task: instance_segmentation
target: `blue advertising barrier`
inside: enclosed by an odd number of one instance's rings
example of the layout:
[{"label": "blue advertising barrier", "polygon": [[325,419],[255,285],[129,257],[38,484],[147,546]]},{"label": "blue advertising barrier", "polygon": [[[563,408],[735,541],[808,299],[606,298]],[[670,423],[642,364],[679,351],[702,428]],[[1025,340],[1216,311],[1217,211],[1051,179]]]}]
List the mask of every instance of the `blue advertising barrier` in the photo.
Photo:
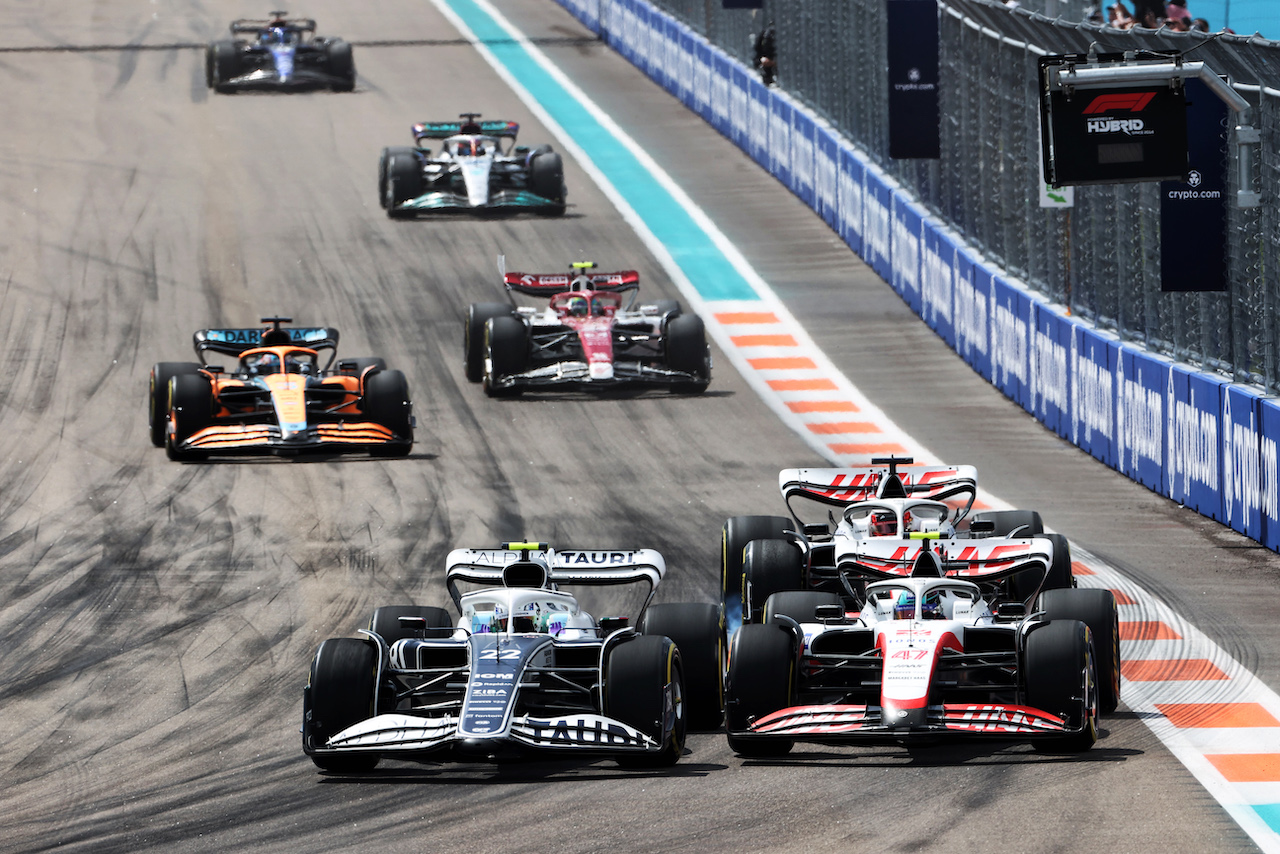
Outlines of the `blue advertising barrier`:
[{"label": "blue advertising barrier", "polygon": [[846,244],[861,256],[866,257],[864,241],[865,228],[864,211],[865,188],[864,179],[865,169],[862,162],[848,145],[839,145],[839,154],[837,191],[838,221],[837,231]]},{"label": "blue advertising barrier", "polygon": [[1071,359],[1072,442],[1102,462],[1115,468],[1117,459],[1114,424],[1115,416],[1115,376],[1119,350],[1117,342],[1113,338],[1076,324],[1073,331]]},{"label": "blue advertising barrier", "polygon": [[790,162],[791,190],[809,207],[816,210],[818,206],[815,191],[815,138],[816,126],[812,119],[798,109],[792,110],[790,136]]},{"label": "blue advertising barrier", "polygon": [[1045,305],[1033,302],[1030,328],[1028,389],[1029,399],[1029,411],[1048,428],[1064,438],[1071,438],[1070,375],[1069,357],[1073,335],[1073,325],[1064,317]]},{"label": "blue advertising barrier", "polygon": [[1131,346],[1122,346],[1116,372],[1116,427],[1117,469],[1132,479],[1157,492],[1167,494],[1165,479],[1165,460],[1166,392],[1169,382],[1170,363],[1166,360]]},{"label": "blue advertising barrier", "polygon": [[892,274],[890,267],[891,213],[892,195],[887,184],[871,170],[864,170],[864,189],[863,198],[864,206],[863,259],[884,281],[890,281]]},{"label": "blue advertising barrier", "polygon": [[1166,454],[1166,478],[1168,497],[1221,522],[1224,516],[1221,490],[1220,431],[1221,392],[1226,382],[1175,364],[1171,369],[1167,391]]},{"label": "blue advertising barrier", "polygon": [[1221,455],[1223,469],[1222,488],[1222,499],[1225,522],[1234,529],[1256,540],[1261,540],[1263,533],[1261,483],[1261,457],[1258,397],[1240,386],[1228,385],[1222,388]]},{"label": "blue advertising barrier", "polygon": [[1280,551],[1280,473],[1277,468],[1277,449],[1280,444],[1280,402],[1273,398],[1263,398],[1258,401],[1260,443],[1260,485],[1262,500],[1262,543],[1272,550]]},{"label": "blue advertising barrier", "polygon": [[920,314],[920,261],[922,213],[897,194],[890,196],[891,222],[889,258],[891,271],[890,284],[916,314]]},{"label": "blue advertising barrier", "polygon": [[993,278],[990,335],[992,358],[993,382],[1005,395],[1029,411],[1033,408],[1029,389],[1029,352],[1031,317],[1031,302],[1025,293],[997,276]]},{"label": "blue advertising barrier", "polygon": [[953,311],[957,351],[968,364],[988,381],[992,379],[988,322],[992,275],[990,271],[975,261],[968,249],[960,248],[956,254],[954,266]]},{"label": "blue advertising barrier", "polygon": [[765,88],[754,72],[645,0],[557,0],[588,27],[729,138],[813,208],[972,368],[1034,414],[1043,424],[1131,478],[1280,551],[1280,477],[1277,472],[1277,448],[1280,443],[1280,403],[1251,389],[1178,365],[1133,346],[1124,346],[1078,321],[1062,315],[984,264],[977,253],[937,224],[904,193],[891,187],[858,150],[781,94]]},{"label": "blue advertising barrier", "polygon": [[768,143],[770,155],[768,168],[785,186],[792,187],[791,164],[791,124],[792,106],[784,99],[779,97],[770,90],[766,90],[769,104],[769,116]]},{"label": "blue advertising barrier", "polygon": [[923,224],[920,273],[920,314],[925,321],[950,347],[955,348],[955,335],[952,317],[954,266],[957,246],[934,225],[926,220]]},{"label": "blue advertising barrier", "polygon": [[820,126],[815,126],[815,201],[817,210],[829,227],[838,232],[841,231],[839,211],[839,193],[838,189],[840,154],[839,144],[831,132]]}]

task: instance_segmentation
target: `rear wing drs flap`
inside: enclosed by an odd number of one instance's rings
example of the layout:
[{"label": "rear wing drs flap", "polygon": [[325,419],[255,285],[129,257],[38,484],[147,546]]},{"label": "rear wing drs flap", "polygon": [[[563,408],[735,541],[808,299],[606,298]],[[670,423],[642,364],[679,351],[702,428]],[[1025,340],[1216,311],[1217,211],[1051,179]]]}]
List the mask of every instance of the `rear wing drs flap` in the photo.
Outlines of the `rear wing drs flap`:
[{"label": "rear wing drs flap", "polygon": [[[456,605],[461,597],[458,582],[495,586],[541,586],[552,587],[559,584],[603,586],[647,582],[649,589],[641,613],[648,605],[666,572],[665,562],[661,554],[652,549],[580,550],[557,551],[546,547],[537,548],[455,549],[449,553],[446,564],[446,582],[451,597]],[[545,562],[550,569],[542,584],[514,580],[503,571],[514,565],[532,560]]]},{"label": "rear wing drs flap", "polygon": [[966,516],[976,497],[976,467],[967,465],[943,466],[913,465],[874,465],[866,467],[785,469],[779,472],[779,487],[784,500],[793,516],[799,521],[791,501],[797,497],[832,506],[843,506],[875,498],[918,498],[955,503],[957,497],[965,502],[965,506],[957,518]]},{"label": "rear wing drs flap", "polygon": [[570,290],[575,280],[584,279],[590,283],[590,290],[622,293],[629,291],[639,291],[639,275],[637,271],[628,270],[619,272],[574,274],[535,274],[516,272],[507,272],[503,274],[504,285],[508,291],[535,296],[547,296]]},{"label": "rear wing drs flap", "polygon": [[[464,123],[459,121],[451,122],[424,122],[413,125],[413,135],[416,140],[429,139],[441,140],[464,132],[463,129]],[[481,135],[503,138],[516,139],[520,124],[512,121],[492,120],[490,121],[476,121],[473,125],[479,125]]]},{"label": "rear wing drs flap", "polygon": [[919,536],[907,541],[890,538],[861,541],[856,547],[836,555],[837,569],[843,574],[878,579],[910,576],[923,548],[937,549],[943,575],[981,583],[999,581],[1028,570],[1036,570],[1046,578],[1053,561],[1054,545],[1052,540],[1044,537],[940,541],[933,537]]},{"label": "rear wing drs flap", "polygon": [[[205,362],[204,353],[209,351],[237,357],[246,350],[263,346],[263,334],[271,328],[256,327],[252,328],[226,328],[197,330],[193,336],[194,348],[201,361]],[[334,328],[321,327],[313,328],[282,327],[280,331],[289,333],[289,343],[317,350],[325,349],[336,350],[339,339],[339,331]]]},{"label": "rear wing drs flap", "polygon": [[314,19],[302,18],[292,18],[290,19],[238,19],[233,21],[230,26],[230,31],[234,34],[256,34],[273,25],[304,32],[315,33],[317,24]]}]

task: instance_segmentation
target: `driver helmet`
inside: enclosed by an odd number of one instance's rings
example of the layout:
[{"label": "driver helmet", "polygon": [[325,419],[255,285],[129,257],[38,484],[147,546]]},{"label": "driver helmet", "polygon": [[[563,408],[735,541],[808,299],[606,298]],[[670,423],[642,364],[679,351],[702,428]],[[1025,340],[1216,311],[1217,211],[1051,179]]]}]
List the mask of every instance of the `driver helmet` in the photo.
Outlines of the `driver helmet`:
[{"label": "driver helmet", "polygon": [[311,371],[311,365],[310,360],[298,354],[288,354],[285,358],[285,369],[287,373],[309,374]]},{"label": "driver helmet", "polygon": [[261,41],[270,44],[282,44],[286,41],[284,28],[281,26],[270,26],[261,33]]},{"label": "driver helmet", "polygon": [[250,373],[256,375],[268,375],[278,373],[280,368],[278,358],[275,353],[264,353],[255,357],[251,357],[247,365]]},{"label": "driver helmet", "polygon": [[945,613],[943,609],[941,595],[938,591],[934,591],[927,594],[922,601],[921,606],[921,611],[922,619],[929,620],[945,619]]},{"label": "driver helmet", "polygon": [[910,510],[904,510],[903,515],[903,530],[907,532],[920,530],[915,523],[916,522]]},{"label": "driver helmet", "polygon": [[899,595],[894,605],[894,619],[914,619],[915,615],[915,599],[914,594],[908,591],[903,591]]},{"label": "driver helmet", "polygon": [[579,296],[574,296],[565,301],[566,313],[572,316],[579,317],[587,316],[589,313],[589,306],[586,298]]},{"label": "driver helmet", "polygon": [[600,316],[607,315],[613,306],[610,300],[595,295],[591,300],[591,312],[593,316]]},{"label": "driver helmet", "polygon": [[869,532],[871,536],[894,536],[897,532],[897,527],[894,515],[891,511],[876,511],[871,514],[870,519]]}]

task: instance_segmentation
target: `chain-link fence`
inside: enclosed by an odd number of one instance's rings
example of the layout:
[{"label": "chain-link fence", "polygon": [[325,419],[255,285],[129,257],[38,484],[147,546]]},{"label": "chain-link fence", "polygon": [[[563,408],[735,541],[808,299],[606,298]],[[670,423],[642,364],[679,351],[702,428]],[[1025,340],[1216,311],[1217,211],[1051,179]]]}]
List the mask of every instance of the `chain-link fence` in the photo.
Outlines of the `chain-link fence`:
[{"label": "chain-link fence", "polygon": [[[1226,35],[1107,28],[1084,20],[1092,4],[1071,0],[1025,0],[1015,9],[994,0],[939,0],[942,155],[937,161],[895,161],[888,157],[888,72],[885,0],[765,0],[761,10],[723,9],[720,0],[654,0],[738,59],[752,65],[754,37],[769,25],[775,26],[778,85],[810,106],[976,246],[1035,289],[1123,338],[1192,364],[1280,392],[1280,278],[1277,274],[1280,240],[1280,42]],[[1160,201],[1157,183],[1076,187],[1074,209],[1040,208],[1037,58],[1045,54],[1086,53],[1093,44],[1103,53],[1140,50],[1183,53],[1225,75],[1253,106],[1246,119],[1261,132],[1261,145],[1255,148],[1255,191],[1261,192],[1261,208],[1228,207],[1228,291],[1224,293],[1161,293]],[[1230,176],[1236,182],[1234,134],[1232,130]]]}]

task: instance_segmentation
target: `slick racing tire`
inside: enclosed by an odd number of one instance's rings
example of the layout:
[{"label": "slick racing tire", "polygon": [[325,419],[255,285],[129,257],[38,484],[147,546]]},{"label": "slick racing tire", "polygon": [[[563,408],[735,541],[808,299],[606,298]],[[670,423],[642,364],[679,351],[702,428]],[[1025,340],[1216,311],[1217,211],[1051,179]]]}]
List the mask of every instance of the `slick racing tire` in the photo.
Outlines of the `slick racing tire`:
[{"label": "slick racing tire", "polygon": [[[329,738],[356,723],[372,716],[377,674],[378,651],[372,642],[351,638],[327,639],[320,646],[312,663],[304,704],[303,738],[304,750],[308,752],[323,745]],[[322,770],[341,773],[358,773],[372,771],[378,763],[380,757],[370,754],[350,754],[346,755],[312,755],[313,762]]]},{"label": "slick racing tire", "polygon": [[383,606],[375,609],[370,620],[369,630],[381,637],[389,646],[400,640],[410,638],[419,638],[423,636],[418,629],[403,625],[399,621],[399,617],[420,617],[426,620],[426,637],[440,637],[452,632],[454,624],[448,611],[440,607],[401,605],[399,606]]},{"label": "slick racing tire", "polygon": [[973,521],[988,520],[995,522],[995,530],[988,536],[997,537],[1007,537],[1012,535],[1018,537],[1029,537],[1043,535],[1043,524],[1039,513],[1035,511],[1021,510],[1008,510],[1006,511],[990,511],[977,514],[973,517]]},{"label": "slick racing tire", "polygon": [[775,593],[802,590],[804,585],[803,560],[799,549],[787,539],[752,540],[745,548],[743,562],[743,588],[744,616],[749,623],[761,623],[766,601]]},{"label": "slick racing tire", "polygon": [[415,160],[418,156],[415,148],[400,146],[398,147],[388,147],[383,149],[380,156],[378,170],[378,193],[379,203],[385,210],[389,203],[388,187],[390,175],[390,164],[394,158],[404,158],[408,160]]},{"label": "slick racing tire", "polygon": [[213,418],[213,400],[211,383],[203,374],[183,374],[174,375],[169,381],[168,402],[169,418],[173,420],[174,428],[172,433],[166,432],[165,444],[167,456],[172,460],[181,461],[201,460],[207,458],[207,452],[179,449],[180,444],[203,428],[211,425]]},{"label": "slick racing tire", "polygon": [[680,651],[683,668],[688,727],[693,730],[715,730],[720,726],[723,716],[723,679],[726,656],[725,627],[721,606],[707,603],[654,604],[647,609],[638,627],[641,634],[667,637],[673,641]]},{"label": "slick racing tire", "polygon": [[1043,533],[1036,536],[1051,540],[1053,544],[1053,556],[1049,570],[1041,582],[1040,572],[1035,570],[1023,571],[1008,581],[1011,598],[1018,601],[1026,602],[1037,592],[1071,588],[1076,585],[1072,572],[1070,546],[1064,535]]},{"label": "slick racing tire", "polygon": [[664,317],[668,322],[681,314],[683,309],[681,303],[677,300],[657,300],[654,304],[658,314]]},{"label": "slick racing tire", "polygon": [[[623,754],[616,758],[620,765],[628,767],[649,767],[668,766],[677,762],[683,752],[687,726],[684,702],[684,685],[681,654],[675,644],[667,637],[643,635],[616,645],[610,650],[606,667],[603,710],[604,714],[647,734],[662,746],[657,753]],[[667,685],[671,686],[670,709],[667,702]]]},{"label": "slick racing tire", "polygon": [[1052,621],[1077,620],[1086,624],[1091,630],[1098,681],[1098,704],[1102,712],[1108,714],[1116,711],[1120,698],[1121,684],[1120,680],[1121,662],[1119,646],[1118,611],[1114,594],[1109,590],[1090,588],[1048,590],[1039,598],[1039,608],[1044,612],[1043,619]]},{"label": "slick racing tire", "polygon": [[792,633],[776,625],[745,625],[736,633],[731,643],[726,688],[725,724],[728,731],[728,744],[735,753],[745,757],[775,757],[787,754],[794,744],[791,739],[776,738],[762,739],[736,737],[731,733],[744,731],[756,720],[792,705],[795,659],[794,639]]},{"label": "slick racing tire", "polygon": [[498,385],[498,379],[525,371],[528,358],[528,331],[524,323],[514,317],[508,315],[490,318],[485,324],[485,352],[488,365],[482,376],[485,393],[491,397],[512,397],[521,394],[520,386],[504,387]]},{"label": "slick racing tire", "polygon": [[325,48],[326,60],[326,72],[334,79],[330,86],[334,92],[349,92],[354,90],[356,81],[356,73],[351,44],[341,39],[334,39],[326,44]]},{"label": "slick racing tire", "polygon": [[764,605],[761,622],[772,625],[774,616],[784,615],[798,622],[819,622],[815,612],[820,606],[837,605],[843,609],[843,600],[838,594],[820,591],[794,591],[777,592],[769,596]]},{"label": "slick racing tire", "polygon": [[565,191],[563,175],[563,164],[560,154],[550,151],[548,146],[548,150],[533,155],[530,160],[528,186],[531,192],[554,203],[540,210],[544,215],[559,216],[565,212]]},{"label": "slick racing tire", "polygon": [[402,218],[414,216],[414,212],[395,210],[398,205],[416,198],[424,192],[425,185],[421,162],[415,149],[404,147],[384,149],[385,167],[385,184],[379,181],[383,188],[382,204],[391,218]]},{"label": "slick racing tire", "polygon": [[1073,729],[1084,725],[1080,733],[1059,738],[1033,740],[1033,748],[1043,752],[1082,752],[1090,749],[1097,740],[1099,704],[1096,690],[1097,678],[1092,644],[1088,627],[1078,620],[1055,620],[1032,631],[1027,637],[1024,658],[1024,682],[1028,706],[1062,716]]},{"label": "slick racing tire", "polygon": [[197,363],[177,362],[159,362],[152,366],[149,379],[148,411],[150,440],[154,447],[164,447],[168,422],[168,392],[170,379],[180,374],[198,374],[201,366]]},{"label": "slick racing tire", "polygon": [[210,43],[206,50],[206,78],[207,86],[221,93],[233,92],[235,88],[229,87],[228,82],[241,74],[240,52],[236,43],[229,39]]},{"label": "slick racing tire", "polygon": [[366,415],[373,421],[392,431],[402,441],[391,444],[375,446],[371,452],[374,456],[396,457],[409,455],[413,442],[412,407],[407,381],[403,372],[396,370],[385,370],[370,374],[365,381],[362,407]]},{"label": "slick racing tire", "polygon": [[346,359],[342,360],[344,364],[351,364],[353,367],[346,369],[341,369],[340,372],[346,375],[360,377],[367,368],[374,368],[379,371],[383,371],[387,369],[387,365],[385,359],[378,357],[358,357],[351,359]]},{"label": "slick racing tire", "polygon": [[513,313],[510,305],[499,303],[478,303],[470,305],[464,327],[464,362],[466,379],[473,383],[479,382],[483,379],[485,354],[485,327],[488,320],[497,317],[509,316]]},{"label": "slick racing tire", "polygon": [[742,617],[743,561],[746,547],[752,540],[783,539],[793,526],[788,518],[775,516],[737,516],[728,518],[722,530],[721,555],[722,576],[721,593],[725,616],[731,633],[741,624]]},{"label": "slick racing tire", "polygon": [[710,383],[710,353],[706,340],[704,323],[698,315],[682,314],[669,320],[666,326],[665,344],[666,354],[666,365],[668,369],[693,375],[694,379],[675,383],[671,386],[671,392],[681,394],[702,394]]}]

